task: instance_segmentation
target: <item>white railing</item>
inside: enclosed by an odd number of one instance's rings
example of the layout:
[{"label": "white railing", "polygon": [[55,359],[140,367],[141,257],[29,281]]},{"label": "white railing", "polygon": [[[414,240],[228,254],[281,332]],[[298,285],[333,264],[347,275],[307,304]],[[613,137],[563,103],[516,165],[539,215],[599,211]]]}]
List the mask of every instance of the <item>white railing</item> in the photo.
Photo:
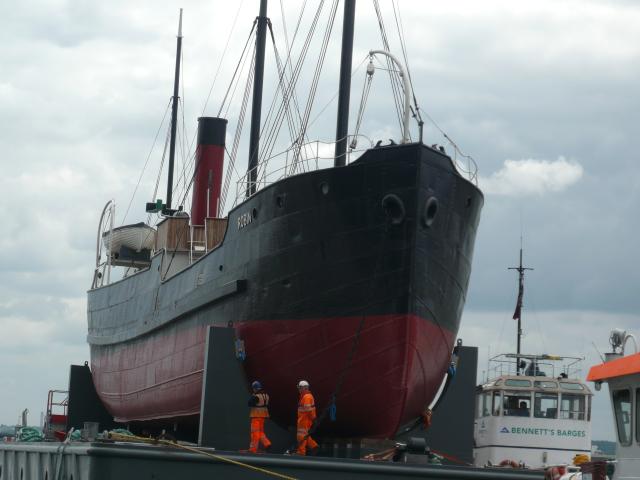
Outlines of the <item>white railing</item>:
[{"label": "white railing", "polygon": [[[251,185],[250,179],[252,170],[257,172],[254,193],[284,178],[310,171],[314,171],[334,167],[335,151],[335,142],[317,140],[300,145],[294,145],[262,162],[244,175],[236,184],[236,196],[234,206],[248,198]],[[354,149],[348,149],[346,156],[346,165],[359,158],[367,149],[373,146],[369,138],[362,135],[357,136],[366,139],[369,144],[366,148]],[[353,137],[349,136],[348,140]]]},{"label": "white railing", "polygon": [[[494,379],[503,375],[523,375],[529,375],[526,370],[531,366],[530,373],[534,376],[543,376],[556,378],[565,375],[569,378],[576,378],[581,374],[583,357],[563,357],[551,355],[533,355],[523,354],[519,355],[511,354],[500,354],[490,358],[487,373],[487,380]],[[523,361],[527,364],[524,368],[517,369],[517,362],[522,363]]]}]

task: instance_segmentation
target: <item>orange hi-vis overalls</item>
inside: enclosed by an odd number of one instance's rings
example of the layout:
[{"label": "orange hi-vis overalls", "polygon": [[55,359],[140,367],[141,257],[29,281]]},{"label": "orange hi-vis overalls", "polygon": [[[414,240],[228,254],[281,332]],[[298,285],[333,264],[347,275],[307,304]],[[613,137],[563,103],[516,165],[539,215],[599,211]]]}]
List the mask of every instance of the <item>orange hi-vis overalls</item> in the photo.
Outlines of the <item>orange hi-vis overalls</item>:
[{"label": "orange hi-vis overalls", "polygon": [[250,438],[250,445],[249,452],[256,453],[261,442],[264,449],[268,448],[271,444],[271,443],[264,433],[264,427],[265,419],[269,417],[268,407],[269,401],[269,397],[267,393],[259,392],[254,394],[250,400],[250,404],[253,404],[250,410],[251,431]]},{"label": "orange hi-vis overalls", "polygon": [[309,430],[316,418],[316,410],[313,395],[308,391],[301,395],[298,406],[297,425],[297,453],[300,455],[306,455],[306,448],[314,449],[319,446],[309,434]]}]

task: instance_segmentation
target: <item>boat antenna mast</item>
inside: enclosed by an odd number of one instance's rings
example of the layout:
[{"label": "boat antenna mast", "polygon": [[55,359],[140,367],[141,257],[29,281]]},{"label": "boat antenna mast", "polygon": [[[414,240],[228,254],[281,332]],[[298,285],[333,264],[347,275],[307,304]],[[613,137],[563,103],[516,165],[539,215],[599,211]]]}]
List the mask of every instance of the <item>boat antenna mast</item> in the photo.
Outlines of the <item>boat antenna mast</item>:
[{"label": "boat antenna mast", "polygon": [[521,314],[523,301],[524,285],[524,276],[526,270],[534,270],[533,268],[523,267],[523,259],[522,236],[521,241],[519,261],[519,267],[510,267],[507,269],[518,271],[519,277],[519,285],[517,301],[514,313],[512,318],[518,322],[517,327],[517,343],[516,366],[516,374],[520,376],[520,361],[522,332],[521,321]]},{"label": "boat antenna mast", "polygon": [[353,43],[356,0],[345,0],[344,7],[341,56],[339,86],[339,93],[337,117],[334,166],[344,166],[346,163],[346,156],[350,98]]}]

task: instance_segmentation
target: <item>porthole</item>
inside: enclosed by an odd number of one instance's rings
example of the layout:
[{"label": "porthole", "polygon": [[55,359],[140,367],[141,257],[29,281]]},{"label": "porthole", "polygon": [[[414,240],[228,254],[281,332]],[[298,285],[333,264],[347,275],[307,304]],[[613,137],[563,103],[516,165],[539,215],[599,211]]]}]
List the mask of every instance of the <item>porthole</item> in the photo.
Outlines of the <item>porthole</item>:
[{"label": "porthole", "polygon": [[282,285],[286,288],[289,288],[291,285],[291,280],[289,279],[285,279],[282,281]]},{"label": "porthole", "polygon": [[383,197],[382,202],[382,207],[389,222],[394,225],[398,225],[402,223],[405,217],[405,209],[404,204],[400,197],[394,194],[388,194]]},{"label": "porthole", "polygon": [[471,197],[467,197],[465,204],[465,205],[467,208],[471,206],[472,205],[472,201]]},{"label": "porthole", "polygon": [[320,185],[320,190],[324,196],[328,194],[330,190],[329,185],[327,182],[321,182]]},{"label": "porthole", "polygon": [[223,265],[219,265],[219,271],[223,271]]},{"label": "porthole", "polygon": [[282,208],[284,207],[285,201],[285,196],[283,195],[277,195],[276,199],[276,203],[277,207]]},{"label": "porthole", "polygon": [[253,208],[252,211],[252,218],[255,220],[257,218],[258,214],[258,210],[255,208]]},{"label": "porthole", "polygon": [[423,225],[428,228],[430,228],[435,220],[438,211],[439,205],[437,198],[432,196],[428,198],[425,202],[423,209],[422,218]]}]

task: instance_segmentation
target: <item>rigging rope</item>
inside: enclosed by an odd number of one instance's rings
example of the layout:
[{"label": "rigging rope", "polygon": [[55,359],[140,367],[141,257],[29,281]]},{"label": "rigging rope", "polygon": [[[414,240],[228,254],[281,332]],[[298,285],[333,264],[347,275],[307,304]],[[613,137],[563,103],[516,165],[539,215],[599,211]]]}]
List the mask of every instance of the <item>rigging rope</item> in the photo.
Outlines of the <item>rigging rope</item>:
[{"label": "rigging rope", "polygon": [[[333,102],[339,94],[340,89],[337,89],[332,97],[318,113],[309,123],[309,127],[313,125],[324,112]],[[351,75],[352,79],[357,73],[369,57],[366,55],[357,67],[353,71]]]},{"label": "rigging rope", "polygon": [[[170,127],[167,130],[163,152],[161,159],[160,167],[159,167],[153,194],[152,198],[153,200],[157,199],[157,194],[159,186],[160,181],[162,176],[162,172],[165,160],[166,160],[166,156],[170,141]],[[149,224],[151,217],[151,213],[149,213],[147,217],[147,224]]]},{"label": "rigging rope", "polygon": [[[138,189],[147,166],[154,148],[170,107],[172,105],[170,100],[165,110],[164,115],[156,133],[155,137],[150,150],[145,161],[144,165],[139,177],[135,188],[128,205],[121,224],[124,224],[134,198]],[[155,193],[153,198],[155,199]]]},{"label": "rigging rope", "polygon": [[[234,87],[237,85],[236,78],[238,74],[239,69],[243,71],[246,60],[245,54],[247,50],[248,45],[252,38],[257,24],[257,19],[254,21],[242,51],[240,57],[226,91],[220,106],[217,117],[218,116],[219,118],[223,110],[232,86]],[[228,107],[226,112],[228,112],[229,105]],[[254,48],[255,51],[255,45]]]},{"label": "rigging rope", "polygon": [[[299,106],[294,88],[291,93],[294,106],[294,110],[297,115],[294,117],[290,108],[286,108],[285,112],[287,120],[287,124],[289,131],[292,143],[301,142],[304,144],[310,140],[305,136],[303,139],[297,138],[297,133],[300,129],[302,124],[302,119],[300,113]],[[269,24],[279,78],[278,88],[281,92],[283,101],[286,101],[287,95],[283,84],[286,79],[286,71],[282,64],[281,57],[277,48],[274,35],[270,25]],[[266,168],[262,168],[262,178],[264,179],[266,175]]]},{"label": "rigging rope", "polygon": [[357,145],[357,139],[369,94],[373,77],[374,69],[372,61],[370,63],[365,74],[365,80],[364,84],[358,112],[354,134],[350,147],[351,150],[355,149]]},{"label": "rigging rope", "polygon": [[[202,108],[201,116],[204,116],[205,111],[211,96],[213,89],[215,85],[222,66],[224,63],[224,59],[227,53],[229,44],[235,30],[238,18],[244,2],[244,0],[241,0],[229,33],[227,39],[220,61],[217,68],[206,99]],[[185,183],[185,194],[182,204],[186,198],[186,194],[189,190],[191,186],[186,186],[186,181],[187,175],[184,174],[188,169],[195,168],[195,152],[192,154],[190,153],[197,136],[197,129],[196,129],[189,144],[185,158],[189,158],[189,165],[185,164],[182,171]],[[185,134],[184,140],[186,143],[186,132]],[[183,89],[183,96],[184,94],[184,87]],[[184,86],[184,80],[183,82],[183,88]]]},{"label": "rigging rope", "polygon": [[[222,56],[219,63],[207,97],[203,106],[201,116],[203,116],[211,96],[214,86],[219,74],[221,67],[224,63],[224,59],[226,55],[230,41],[233,35],[238,18],[244,2],[244,0],[241,0],[237,11],[229,34],[224,48]],[[191,150],[192,143],[190,147]],[[255,23],[254,26],[255,29]]]},{"label": "rigging rope", "polygon": [[[385,56],[385,60],[389,70],[389,76],[393,93],[397,117],[401,130],[402,128],[402,101],[400,97],[403,90],[403,86],[398,77],[398,75],[394,75],[391,71],[393,67],[392,61],[389,57]],[[374,6],[376,14],[378,20],[378,24],[381,35],[384,50],[390,51],[390,48],[388,38],[378,0],[374,0]]]},{"label": "rigging rope", "polygon": [[[223,212],[226,206],[227,196],[232,176],[234,171],[237,173],[235,169],[235,164],[237,156],[237,152],[243,128],[248,102],[250,96],[254,78],[254,70],[251,68],[246,82],[238,120],[234,136],[231,153],[227,150],[228,165],[223,187],[221,192],[220,203]],[[252,63],[255,61],[255,48]]]},{"label": "rigging rope", "polygon": [[[338,5],[338,0],[334,0],[328,22],[326,27],[319,58],[317,62],[311,87],[304,115],[303,125],[300,134],[298,138],[303,138],[306,133],[306,131],[318,86],[320,74],[326,55],[329,40],[334,23]],[[295,153],[291,169],[291,174],[295,173],[297,164],[300,160],[300,148],[298,148]]]},{"label": "rigging rope", "polygon": [[[319,4],[304,42],[295,67],[293,70],[291,80],[287,86],[286,92],[286,96],[281,103],[272,123],[271,127],[267,128],[267,123],[263,128],[261,134],[261,138],[263,137],[262,133],[266,131],[266,139],[263,144],[267,146],[262,151],[264,160],[262,163],[266,169],[267,164],[267,160],[271,157],[279,131],[280,130],[285,112],[289,107],[289,103],[293,97],[292,92],[294,91],[302,69],[303,64],[307,54],[322,10],[324,5],[324,0],[322,0]],[[301,11],[293,42],[294,43],[302,19],[303,11]],[[292,43],[286,60],[285,67],[290,60],[293,47]],[[270,114],[278,98],[275,95],[270,110]]]},{"label": "rigging rope", "polygon": [[396,0],[393,0],[392,2],[397,29],[402,51],[411,91],[412,98],[415,109],[411,107],[413,117],[417,120],[420,127],[422,126],[423,122],[415,93],[415,91],[412,80],[411,71],[408,58],[406,45],[406,41],[404,37],[404,30],[399,6],[397,6]]}]

